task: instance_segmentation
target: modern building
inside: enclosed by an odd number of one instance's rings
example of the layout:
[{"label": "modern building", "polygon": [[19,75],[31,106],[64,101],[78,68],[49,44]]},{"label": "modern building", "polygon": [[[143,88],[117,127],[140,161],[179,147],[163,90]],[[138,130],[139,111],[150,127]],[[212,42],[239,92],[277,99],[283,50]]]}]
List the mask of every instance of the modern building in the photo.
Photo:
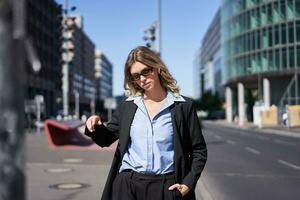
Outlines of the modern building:
[{"label": "modern building", "polygon": [[300,104],[299,93],[299,82],[296,75],[300,65],[300,0],[224,0],[221,8],[222,64],[222,75],[223,81],[226,87],[226,109],[227,119],[230,123],[236,116],[241,124],[246,120],[253,105],[252,99],[255,99],[265,106],[275,105],[282,107],[287,104]]},{"label": "modern building", "polygon": [[199,69],[197,72],[198,78],[198,82],[199,97],[205,92],[209,91],[213,94],[218,93],[222,97],[224,97],[224,91],[221,79],[221,37],[220,14],[220,10],[218,10],[213,19],[211,23],[202,40],[201,46],[199,52],[198,51],[199,57],[197,63],[199,65]]},{"label": "modern building", "polygon": [[95,53],[95,64],[96,76],[99,77],[99,80],[97,80],[96,95],[97,93],[96,98],[102,101],[106,99],[107,98],[112,97],[113,91],[113,78],[112,74],[113,66],[107,57],[103,53],[98,50],[96,50]]},{"label": "modern building", "polygon": [[93,42],[83,30],[83,20],[82,16],[73,14],[68,16],[71,21],[71,31],[69,36],[69,40],[73,42],[73,52],[72,59],[68,66],[69,72],[69,80],[68,78],[69,86],[68,90],[69,92],[69,114],[75,114],[76,101],[79,101],[79,115],[86,114],[94,113],[95,111],[96,88],[95,65],[95,58],[94,54],[95,50],[95,46]]},{"label": "modern building", "polygon": [[38,0],[27,0],[26,7],[27,18],[26,23],[28,36],[33,45],[38,58],[41,63],[41,68],[39,72],[34,72],[28,61],[26,67],[26,79],[24,84],[25,88],[25,111],[28,116],[36,114],[36,108],[35,97],[38,95],[42,95],[44,100],[42,112],[42,117],[48,117],[56,114],[56,112],[61,106],[60,98],[61,96],[61,66],[59,62],[61,57],[60,50],[61,45],[60,42],[60,32],[59,28],[61,24],[59,17],[61,14],[61,7],[53,0],[42,1]]}]

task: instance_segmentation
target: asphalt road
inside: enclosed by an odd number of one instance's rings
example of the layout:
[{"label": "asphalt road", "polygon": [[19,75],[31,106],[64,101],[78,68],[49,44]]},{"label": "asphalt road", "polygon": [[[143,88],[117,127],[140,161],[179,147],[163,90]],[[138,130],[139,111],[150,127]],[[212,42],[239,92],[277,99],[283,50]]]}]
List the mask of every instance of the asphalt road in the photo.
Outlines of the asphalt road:
[{"label": "asphalt road", "polygon": [[[26,190],[27,200],[99,200],[108,174],[114,152],[112,149],[106,150],[100,149],[100,148],[92,150],[82,149],[67,149],[63,148],[51,149],[48,146],[47,140],[44,133],[38,134],[27,134],[26,141]],[[204,185],[199,180],[196,190],[197,199],[202,199],[201,191],[206,192],[202,186]],[[64,184],[57,188],[57,184]],[[82,185],[82,188],[76,188]]]},{"label": "asphalt road", "polygon": [[272,200],[282,199],[295,200],[300,200],[300,192],[299,188],[300,182],[300,139],[291,137],[282,136],[271,134],[265,134],[259,133],[254,130],[241,130],[220,126],[216,124],[204,124],[203,132],[208,146],[208,161],[202,177],[203,182],[208,194],[206,199],[225,200],[251,200],[255,199]]}]

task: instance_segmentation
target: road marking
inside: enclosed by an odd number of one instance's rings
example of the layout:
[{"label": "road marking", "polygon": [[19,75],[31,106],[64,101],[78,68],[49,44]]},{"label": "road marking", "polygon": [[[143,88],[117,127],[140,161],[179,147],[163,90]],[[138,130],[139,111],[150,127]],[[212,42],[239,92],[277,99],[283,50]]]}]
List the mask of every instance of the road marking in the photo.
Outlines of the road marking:
[{"label": "road marking", "polygon": [[259,136],[255,136],[258,138],[264,140],[270,140],[270,138],[264,136],[258,135]]},{"label": "road marking", "polygon": [[300,170],[300,166],[298,166],[283,160],[278,160],[279,163],[292,168],[298,170]]},{"label": "road marking", "polygon": [[237,143],[231,140],[227,140],[225,141],[229,144],[232,144],[233,145]]},{"label": "road marking", "polygon": [[215,135],[215,138],[221,140],[223,138],[221,136],[217,135]]},{"label": "road marking", "polygon": [[246,150],[252,153],[257,155],[261,154],[260,151],[257,150],[249,147],[245,147],[245,151]]},{"label": "road marking", "polygon": [[277,143],[288,145],[293,146],[297,145],[296,144],[291,142],[283,141],[284,140],[275,139],[274,142]]}]

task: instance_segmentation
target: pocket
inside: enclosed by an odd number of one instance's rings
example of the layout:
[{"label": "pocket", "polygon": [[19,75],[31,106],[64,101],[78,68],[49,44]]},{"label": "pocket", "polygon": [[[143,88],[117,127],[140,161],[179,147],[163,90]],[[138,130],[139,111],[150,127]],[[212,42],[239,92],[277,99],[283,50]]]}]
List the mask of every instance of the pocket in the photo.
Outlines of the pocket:
[{"label": "pocket", "polygon": [[174,199],[175,200],[182,200],[183,199],[182,195],[178,189],[176,189],[172,190],[172,191]]}]

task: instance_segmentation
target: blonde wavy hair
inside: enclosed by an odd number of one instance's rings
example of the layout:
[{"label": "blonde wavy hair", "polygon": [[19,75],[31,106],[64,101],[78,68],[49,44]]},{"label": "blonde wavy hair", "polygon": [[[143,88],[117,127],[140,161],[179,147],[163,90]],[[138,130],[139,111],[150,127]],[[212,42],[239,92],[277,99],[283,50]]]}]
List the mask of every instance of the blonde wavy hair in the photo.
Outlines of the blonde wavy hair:
[{"label": "blonde wavy hair", "polygon": [[129,90],[130,95],[135,96],[139,95],[143,92],[143,88],[139,87],[137,83],[131,80],[131,75],[130,70],[132,66],[135,62],[139,62],[149,67],[151,67],[157,70],[161,85],[166,91],[170,91],[176,96],[180,95],[179,94],[179,87],[177,86],[177,82],[172,76],[166,66],[157,54],[153,51],[146,47],[142,46],[139,46],[130,51],[125,64],[124,75],[124,89],[128,91]]}]

